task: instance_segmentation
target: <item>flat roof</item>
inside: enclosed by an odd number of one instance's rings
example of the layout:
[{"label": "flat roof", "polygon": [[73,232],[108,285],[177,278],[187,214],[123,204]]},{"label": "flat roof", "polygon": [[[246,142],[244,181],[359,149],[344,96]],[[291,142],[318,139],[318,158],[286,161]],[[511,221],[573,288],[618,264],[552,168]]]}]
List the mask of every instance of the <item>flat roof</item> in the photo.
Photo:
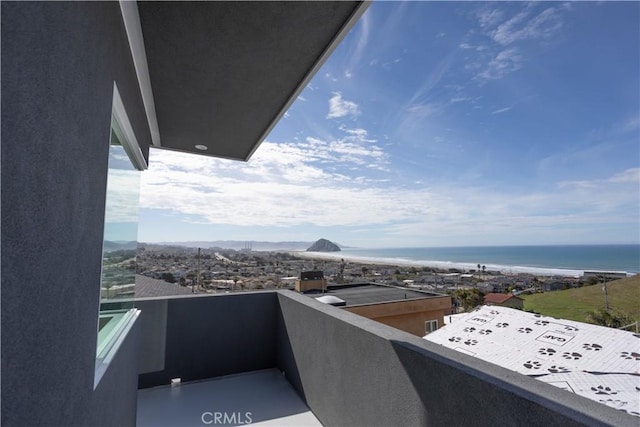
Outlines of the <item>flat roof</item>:
[{"label": "flat roof", "polygon": [[[444,295],[420,291],[387,285],[367,283],[359,284],[335,285],[328,286],[324,294],[338,297],[346,302],[346,306],[350,306],[368,304],[374,304],[397,301],[422,299],[438,297],[443,297]],[[308,291],[303,294],[314,297],[322,293],[320,291]]]}]

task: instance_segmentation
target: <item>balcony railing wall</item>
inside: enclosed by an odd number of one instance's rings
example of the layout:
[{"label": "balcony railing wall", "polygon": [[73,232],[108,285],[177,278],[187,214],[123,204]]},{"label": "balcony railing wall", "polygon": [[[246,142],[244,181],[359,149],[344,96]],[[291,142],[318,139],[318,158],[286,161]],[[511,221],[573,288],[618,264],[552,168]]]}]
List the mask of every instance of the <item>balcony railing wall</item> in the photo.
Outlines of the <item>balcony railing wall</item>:
[{"label": "balcony railing wall", "polygon": [[[144,371],[144,360],[155,354],[157,367],[163,365],[161,371],[142,373],[139,377],[140,388],[169,384],[172,378],[180,377],[184,382],[255,370],[277,367],[324,425],[472,425],[476,426],[515,425],[636,425],[636,418],[547,384],[458,352],[441,347],[404,332],[288,291],[274,291],[194,297],[179,297],[139,300],[136,305],[143,311],[139,320],[141,337],[150,334],[156,337],[140,344],[141,367]],[[165,322],[167,328],[160,335],[156,329]],[[164,345],[163,358],[156,357]]]}]

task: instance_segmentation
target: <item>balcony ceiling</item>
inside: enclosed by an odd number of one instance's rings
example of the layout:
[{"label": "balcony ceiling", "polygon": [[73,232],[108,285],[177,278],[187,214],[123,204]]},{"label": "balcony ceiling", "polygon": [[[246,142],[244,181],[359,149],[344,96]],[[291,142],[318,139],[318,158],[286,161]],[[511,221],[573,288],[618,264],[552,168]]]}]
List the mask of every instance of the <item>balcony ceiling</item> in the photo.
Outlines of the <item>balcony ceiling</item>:
[{"label": "balcony ceiling", "polygon": [[[160,144],[163,148],[232,159],[247,160],[300,93],[320,66],[366,8],[367,3],[352,1],[320,2],[139,2],[138,7],[157,119],[159,128]],[[195,145],[208,146],[206,151],[196,150]]]}]

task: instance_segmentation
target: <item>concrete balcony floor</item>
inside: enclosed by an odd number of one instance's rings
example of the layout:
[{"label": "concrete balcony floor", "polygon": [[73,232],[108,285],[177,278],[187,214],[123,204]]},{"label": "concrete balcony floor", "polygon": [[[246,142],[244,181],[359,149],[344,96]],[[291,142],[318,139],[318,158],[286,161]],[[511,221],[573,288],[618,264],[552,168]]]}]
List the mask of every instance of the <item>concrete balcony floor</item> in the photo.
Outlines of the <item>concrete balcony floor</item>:
[{"label": "concrete balcony floor", "polygon": [[261,426],[318,426],[322,425],[296,393],[289,383],[277,369],[269,369],[186,383],[175,387],[165,386],[138,390],[137,426],[182,426],[225,425],[229,426],[250,424]]}]

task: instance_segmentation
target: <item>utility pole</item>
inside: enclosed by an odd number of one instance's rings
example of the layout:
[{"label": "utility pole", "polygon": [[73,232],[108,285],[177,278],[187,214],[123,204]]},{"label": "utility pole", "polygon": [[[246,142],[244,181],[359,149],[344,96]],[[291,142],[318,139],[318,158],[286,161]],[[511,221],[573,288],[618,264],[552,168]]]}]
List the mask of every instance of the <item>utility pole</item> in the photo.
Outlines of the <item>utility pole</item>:
[{"label": "utility pole", "polygon": [[606,277],[604,276],[602,276],[603,282],[603,289],[605,297],[605,310],[608,311],[609,311],[608,293]]},{"label": "utility pole", "polygon": [[200,286],[200,262],[201,248],[198,248],[197,264],[196,277],[196,285],[198,289]]}]

